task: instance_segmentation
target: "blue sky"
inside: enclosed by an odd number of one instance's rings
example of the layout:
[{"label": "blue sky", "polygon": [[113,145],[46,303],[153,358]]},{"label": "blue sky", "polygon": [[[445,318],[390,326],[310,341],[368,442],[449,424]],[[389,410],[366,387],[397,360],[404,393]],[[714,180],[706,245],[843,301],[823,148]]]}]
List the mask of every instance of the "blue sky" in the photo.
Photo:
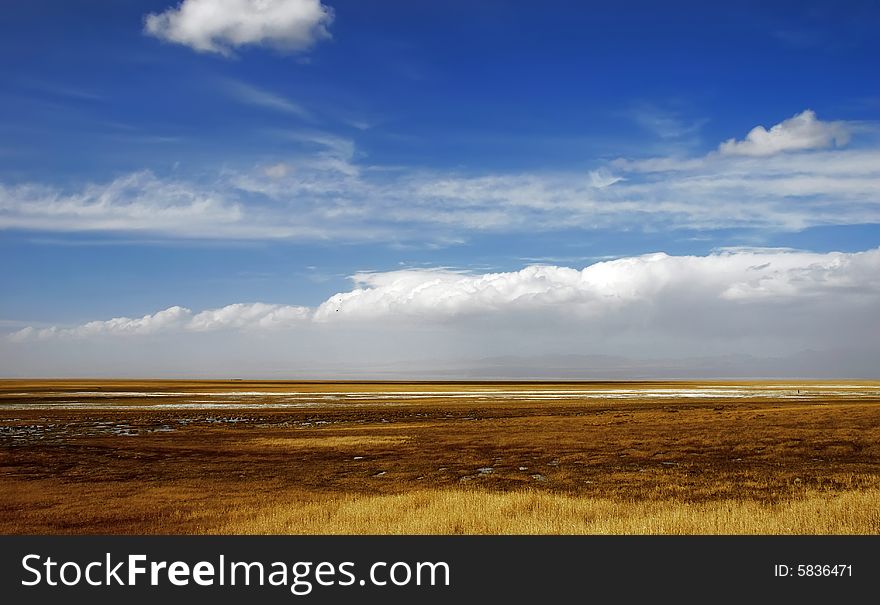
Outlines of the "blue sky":
[{"label": "blue sky", "polygon": [[[655,253],[716,261],[721,249],[756,250],[786,265],[765,278],[785,281],[787,296],[809,266],[838,267],[830,253],[869,254],[880,245],[880,81],[874,73],[880,51],[878,2],[616,2],[383,2],[270,0],[268,17],[252,0],[85,0],[74,2],[35,0],[5,6],[0,29],[0,263],[7,285],[0,299],[0,326],[16,344],[3,344],[4,358],[19,359],[25,347],[49,347],[58,357],[53,363],[24,365],[10,372],[100,372],[100,356],[86,369],[63,365],[65,346],[47,332],[35,345],[20,330],[69,330],[114,318],[141,318],[178,305],[194,314],[241,303],[303,309],[310,317],[335,295],[361,290],[383,293],[362,316],[398,324],[402,317],[440,323],[487,316],[514,331],[521,328],[520,306],[548,292],[518,285],[494,303],[469,284],[466,304],[438,320],[432,313],[462,285],[450,286],[424,307],[407,307],[436,275],[514,275],[531,265],[580,270],[594,263]],[[590,349],[551,339],[531,352],[648,355],[655,348],[601,328]],[[793,353],[823,348],[822,336],[803,342],[787,334],[774,344],[742,343],[683,349],[677,355]],[[501,353],[505,339],[492,332],[478,351],[437,328],[448,356]],[[876,266],[846,255],[848,283],[873,283]],[[285,324],[277,346],[282,351],[299,329]],[[819,253],[807,266],[790,265],[791,254]],[[736,274],[718,296],[728,300],[742,279]],[[183,338],[177,326],[145,331]],[[568,289],[567,276],[539,279]],[[555,312],[527,303],[526,315]],[[655,309],[662,296],[645,294]],[[242,329],[238,318],[221,329]],[[596,323],[580,326],[594,336]],[[210,20],[195,11],[212,9]]]}]

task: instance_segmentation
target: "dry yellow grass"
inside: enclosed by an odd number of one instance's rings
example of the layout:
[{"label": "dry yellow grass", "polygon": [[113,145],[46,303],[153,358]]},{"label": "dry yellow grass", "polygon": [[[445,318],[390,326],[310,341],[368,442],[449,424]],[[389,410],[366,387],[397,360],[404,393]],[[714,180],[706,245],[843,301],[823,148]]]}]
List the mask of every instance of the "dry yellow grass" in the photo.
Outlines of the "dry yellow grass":
[{"label": "dry yellow grass", "polygon": [[804,497],[770,504],[751,500],[727,500],[699,503],[675,501],[620,501],[572,496],[534,491],[504,493],[470,490],[430,490],[394,495],[367,496],[347,495],[310,502],[271,506],[262,511],[233,509],[228,512],[236,520],[216,528],[205,528],[208,533],[243,534],[621,534],[880,534],[880,488],[859,491],[837,492],[808,492]]}]

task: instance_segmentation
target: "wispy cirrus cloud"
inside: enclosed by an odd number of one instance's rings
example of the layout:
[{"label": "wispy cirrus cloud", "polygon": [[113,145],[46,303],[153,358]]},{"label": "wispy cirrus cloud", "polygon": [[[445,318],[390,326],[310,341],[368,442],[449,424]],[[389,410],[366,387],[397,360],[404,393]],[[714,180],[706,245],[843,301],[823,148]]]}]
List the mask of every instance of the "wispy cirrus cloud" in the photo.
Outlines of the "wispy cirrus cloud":
[{"label": "wispy cirrus cloud", "polygon": [[825,122],[804,111],[793,124],[789,119],[757,135],[723,143],[720,150],[702,156],[619,159],[586,172],[499,172],[478,174],[369,164],[350,138],[319,131],[277,130],[272,133],[300,146],[302,151],[246,168],[223,168],[212,177],[158,176],[149,172],[134,173],[113,180],[64,190],[39,184],[0,185],[0,228],[68,232],[146,232],[169,238],[266,239],[421,242],[462,240],[475,233],[510,233],[567,230],[706,230],[739,228],[769,231],[796,231],[816,226],[872,224],[880,222],[880,146],[869,136],[852,148],[843,146],[849,135],[856,136],[862,126],[840,121]]},{"label": "wispy cirrus cloud", "polygon": [[707,121],[706,119],[689,119],[680,111],[663,107],[651,103],[641,102],[636,104],[628,110],[627,115],[639,126],[660,138],[669,141],[691,139],[695,139]]},{"label": "wispy cirrus cloud", "polygon": [[49,95],[53,97],[57,97],[80,101],[97,102],[106,100],[105,96],[94,91],[74,86],[37,79],[29,78],[21,82],[25,89]]},{"label": "wispy cirrus cloud", "polygon": [[306,120],[311,120],[312,116],[310,112],[299,104],[281,95],[238,80],[224,79],[221,82],[221,89],[232,98],[242,103],[253,106],[293,115]]},{"label": "wispy cirrus cloud", "polygon": [[241,222],[245,210],[239,204],[207,189],[196,188],[186,183],[160,179],[150,172],[131,173],[104,184],[89,184],[74,192],[64,192],[52,187],[34,184],[10,186],[0,185],[0,224],[6,228],[26,229],[62,232],[80,231],[143,232],[164,233],[170,235],[185,235],[191,231],[185,224],[200,225],[200,229],[216,229],[219,234],[224,228]]}]

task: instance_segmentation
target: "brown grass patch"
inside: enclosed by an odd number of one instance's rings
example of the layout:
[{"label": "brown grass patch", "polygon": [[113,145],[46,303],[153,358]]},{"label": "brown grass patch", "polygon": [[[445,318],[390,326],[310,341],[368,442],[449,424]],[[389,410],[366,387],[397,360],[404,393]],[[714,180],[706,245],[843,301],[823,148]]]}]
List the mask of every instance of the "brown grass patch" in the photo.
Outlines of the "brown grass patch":
[{"label": "brown grass patch", "polygon": [[403,436],[372,436],[368,435],[350,436],[327,435],[314,437],[260,437],[248,441],[247,445],[260,448],[264,447],[284,449],[313,449],[320,448],[347,449],[396,446],[406,443],[410,438]]}]

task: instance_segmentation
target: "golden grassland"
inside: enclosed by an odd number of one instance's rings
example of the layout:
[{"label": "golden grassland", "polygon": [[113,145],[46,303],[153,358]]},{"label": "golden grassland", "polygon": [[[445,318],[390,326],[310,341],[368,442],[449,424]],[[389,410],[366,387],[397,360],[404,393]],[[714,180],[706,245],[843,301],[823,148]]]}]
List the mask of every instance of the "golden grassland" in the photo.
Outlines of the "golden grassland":
[{"label": "golden grassland", "polygon": [[[40,484],[47,491],[39,496],[25,495],[28,485],[16,485],[5,504],[18,507],[17,517],[4,523],[5,533],[97,533],[112,528],[115,533],[278,534],[490,534],[858,534],[880,534],[880,487],[867,487],[857,480],[851,489],[827,491],[811,490],[774,501],[726,499],[693,502],[673,499],[623,500],[528,490],[501,492],[467,488],[419,489],[398,494],[374,495],[347,493],[318,495],[300,490],[275,491],[261,494],[232,492],[217,500],[205,489],[148,488],[126,493],[99,488],[85,497],[71,498],[62,485]],[[99,499],[105,506],[95,506]]]},{"label": "golden grassland", "polygon": [[249,534],[582,534],[880,534],[880,489],[834,493],[812,491],[800,497],[772,504],[730,499],[697,503],[671,500],[623,501],[529,491],[501,493],[470,490],[438,490],[379,496],[351,496],[314,502],[271,506],[255,515],[250,511],[229,511],[234,520],[218,528],[219,533]]},{"label": "golden grassland", "polygon": [[[0,533],[183,533],[626,534],[780,534],[787,533],[880,534],[880,384],[852,383],[860,391],[826,390],[805,382],[795,398],[759,396],[764,389],[781,389],[778,383],[741,383],[756,396],[604,399],[454,399],[451,393],[499,390],[560,392],[609,387],[644,390],[714,385],[727,388],[731,383],[356,383],[80,381],[0,381]],[[237,391],[377,394],[372,398],[312,407],[279,409],[258,398],[205,409],[149,408],[156,398],[106,396],[83,410],[54,405],[96,391],[179,393],[161,400],[186,403],[196,400],[195,393]],[[382,393],[431,393],[420,399],[383,397]]]}]

